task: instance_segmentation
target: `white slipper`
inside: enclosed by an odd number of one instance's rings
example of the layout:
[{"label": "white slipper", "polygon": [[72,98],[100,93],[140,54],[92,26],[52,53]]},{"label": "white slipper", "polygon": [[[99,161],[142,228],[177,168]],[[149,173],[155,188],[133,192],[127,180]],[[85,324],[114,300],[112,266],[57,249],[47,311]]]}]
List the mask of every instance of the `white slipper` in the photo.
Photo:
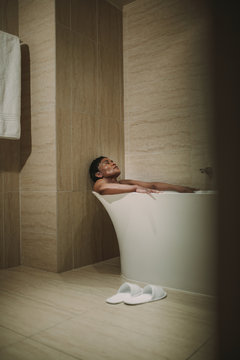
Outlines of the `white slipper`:
[{"label": "white slipper", "polygon": [[117,294],[114,295],[106,300],[106,302],[112,304],[116,304],[127,301],[129,298],[129,300],[141,294],[142,294],[143,290],[142,288],[135,284],[130,284],[132,283],[125,282],[125,283],[121,285],[117,293]]},{"label": "white slipper", "polygon": [[145,303],[159,300],[167,296],[167,294],[162,288],[162,287],[155,285],[146,285],[143,290],[143,292],[141,295],[134,297],[129,298],[125,300],[124,301],[125,304],[132,305],[142,304]]}]

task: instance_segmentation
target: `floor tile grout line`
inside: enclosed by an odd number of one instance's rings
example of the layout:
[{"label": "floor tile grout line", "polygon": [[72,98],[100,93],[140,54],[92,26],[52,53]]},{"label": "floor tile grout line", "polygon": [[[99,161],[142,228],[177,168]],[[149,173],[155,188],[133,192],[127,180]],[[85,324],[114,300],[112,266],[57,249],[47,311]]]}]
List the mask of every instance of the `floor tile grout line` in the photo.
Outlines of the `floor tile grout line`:
[{"label": "floor tile grout line", "polygon": [[[54,328],[67,321],[71,320],[75,318],[75,316],[70,316],[70,317],[55,323],[55,324],[35,332],[30,335],[25,335],[12,329],[5,326],[1,324],[0,327],[1,327],[15,333],[16,334],[23,337],[25,339],[22,339],[13,343],[0,347],[0,353],[3,348],[11,347],[11,346],[21,342],[25,341],[29,339],[33,341],[35,341],[42,344],[43,345],[49,347],[49,346],[38,340],[34,339],[34,337],[44,332]],[[79,360],[83,360],[84,359],[74,357]],[[59,352],[63,352],[57,349],[53,348]],[[71,354],[65,353],[66,354],[70,356],[72,356]]]},{"label": "floor tile grout line", "polygon": [[[13,293],[16,295],[21,296],[22,299],[26,299],[31,300],[35,302],[37,302],[43,305],[45,305],[56,310],[60,312],[65,312],[67,316],[68,315],[71,317],[62,320],[62,322],[67,321],[76,317],[82,316],[83,315],[88,312],[92,311],[95,307],[94,305],[90,308],[87,309],[89,310],[84,310],[80,311],[76,310],[69,310],[65,308],[61,308],[56,306],[57,305],[47,303],[42,301],[40,301],[37,299],[32,297],[28,297],[20,294],[18,293]],[[5,327],[4,325],[0,324],[0,326]],[[8,328],[9,330],[13,331],[12,329]],[[17,333],[21,335],[23,334],[19,333]],[[6,291],[7,293],[9,292],[7,291]],[[59,323],[61,323],[60,321]],[[25,336],[24,334],[23,336]]]},{"label": "floor tile grout line", "polygon": [[29,337],[30,339],[35,336],[36,336],[41,333],[47,331],[56,327],[65,322],[73,319],[74,317],[75,316],[71,316],[63,320],[57,322],[53,325],[49,326],[45,328],[35,332],[31,335],[29,335]]},{"label": "floor tile grout line", "polygon": [[78,313],[66,309],[58,306],[54,304],[50,304],[50,303],[43,301],[45,300],[40,300],[30,296],[24,295],[18,292],[9,290],[1,290],[1,291],[6,293],[10,295],[13,295],[20,296],[23,300],[26,299],[33,301],[35,304],[35,302],[49,307],[54,309],[55,310],[62,312],[66,312],[67,313],[66,315],[76,316],[80,315],[85,311],[82,311]]},{"label": "floor tile grout line", "polygon": [[85,360],[81,357],[77,357],[76,355],[73,355],[64,351],[60,350],[57,348],[53,346],[50,346],[39,340],[35,339],[30,339],[33,341],[37,343],[45,346],[50,349],[54,350],[60,353],[62,353],[73,358],[77,360]]},{"label": "floor tile grout line", "polygon": [[27,336],[22,334],[23,333],[20,333],[15,330],[11,329],[8,327],[2,324],[0,324],[0,327],[7,330],[12,332],[17,335],[27,338]]},{"label": "floor tile grout line", "polygon": [[74,316],[71,316],[67,318],[57,322],[55,324],[45,328],[41,329],[37,331],[36,331],[30,335],[24,335],[24,334],[6,326],[2,324],[0,324],[0,328],[1,327],[10,331],[16,334],[24,337],[25,339],[25,340],[34,336],[44,331],[46,331],[59,325],[66,321],[68,321],[74,318]]},{"label": "floor tile grout line", "polygon": [[[4,288],[0,290],[2,291],[0,292],[5,293],[14,296],[14,295],[19,296],[23,299],[25,298],[30,300],[35,301],[42,304],[47,305],[51,307],[54,307],[54,309],[58,309],[63,311],[67,311],[68,312],[70,310],[66,310],[63,306],[62,308],[61,305],[57,305],[57,304],[46,301],[43,299],[36,298],[35,296],[23,294],[21,291],[21,289],[15,290],[9,290],[5,288]],[[81,295],[81,291],[78,289],[74,291],[76,291],[76,296],[79,292],[79,296]],[[100,297],[101,296],[101,292],[96,292],[95,295]],[[78,313],[80,311],[78,310],[73,310],[74,314]],[[90,291],[89,294],[86,295],[90,296],[93,295]],[[65,289],[66,291],[69,289]],[[71,288],[70,290],[72,290]],[[71,309],[70,311],[72,311]],[[74,283],[73,284],[74,286]]]},{"label": "floor tile grout line", "polygon": [[[204,346],[211,338],[211,336],[204,342],[195,350],[193,352],[190,356],[191,357],[188,357],[184,360],[190,360],[193,355],[198,352],[200,348]],[[124,331],[125,329],[124,327],[117,325],[113,327],[116,327],[118,330],[119,328]],[[56,325],[52,326],[47,329],[45,329],[41,331],[39,331],[39,333],[43,332],[55,327],[55,326]],[[138,331],[134,330],[133,332],[137,334],[142,335],[142,333]],[[40,343],[45,345],[45,343],[38,340],[32,339]],[[72,318],[68,319],[65,319],[67,320],[60,322],[62,323],[66,321],[68,321],[72,319]],[[59,351],[57,348],[49,346],[49,347]],[[91,310],[87,310],[86,312],[85,310],[85,314],[86,314]],[[71,356],[74,356],[68,353],[64,353]],[[33,337],[38,334],[35,334],[30,337]],[[157,339],[156,341],[155,339],[154,342],[158,343]],[[80,358],[80,360],[85,360],[82,358]],[[46,346],[48,346],[47,344]],[[151,339],[151,336],[150,337]]]},{"label": "floor tile grout line", "polygon": [[[1,351],[7,348],[10,348],[15,345],[23,342],[27,340],[30,340],[39,344],[43,345],[43,346],[54,350],[60,353],[62,353],[73,358],[77,360],[84,360],[84,359],[80,357],[76,357],[76,356],[66,352],[60,350],[54,347],[48,345],[43,342],[40,341],[33,338],[35,336],[42,332],[50,329],[53,328],[61,323],[60,321],[59,323],[55,324],[55,325],[45,329],[43,329],[29,336],[26,336],[19,333],[2,325],[0,325],[0,327],[4,328],[13,332],[18,335],[22,336],[23,338],[23,339],[16,341],[13,342],[9,344],[1,346],[0,349],[0,354],[1,352]],[[62,322],[67,321],[68,321],[72,319],[72,317],[68,319],[66,319]]]},{"label": "floor tile grout line", "polygon": [[211,335],[210,337],[206,338],[208,339],[204,341],[196,350],[192,352],[193,353],[184,360],[191,360],[192,357],[202,349],[200,348],[203,348],[209,341],[212,337]]},{"label": "floor tile grout line", "polygon": [[15,346],[15,345],[25,341],[29,338],[24,336],[24,339],[23,339],[16,341],[13,342],[6,345],[1,346],[0,349],[0,355],[2,351],[3,350],[9,348],[13,347],[11,346]]},{"label": "floor tile grout line", "polygon": [[[66,352],[62,351],[57,348],[50,346],[46,344],[40,340],[34,339],[34,337],[41,333],[49,330],[54,328],[59,325],[67,321],[71,320],[76,317],[73,316],[58,322],[55,324],[46,328],[40,330],[28,336],[24,335],[6,327],[0,324],[0,328],[1,327],[5,328],[25,338],[0,348],[0,352],[5,348],[10,347],[17,344],[25,341],[29,339],[36,342],[41,344],[42,345],[51,349],[56,350],[56,351],[72,357],[78,360],[84,360],[84,359],[80,357],[76,357],[76,356]],[[186,360],[190,360],[192,357],[194,355],[210,340],[212,336],[210,336],[207,340],[202,343],[190,356],[185,359]],[[85,311],[85,313],[89,312],[90,311]],[[124,330],[124,328],[121,329]],[[135,332],[138,333],[138,332],[139,331]]]}]

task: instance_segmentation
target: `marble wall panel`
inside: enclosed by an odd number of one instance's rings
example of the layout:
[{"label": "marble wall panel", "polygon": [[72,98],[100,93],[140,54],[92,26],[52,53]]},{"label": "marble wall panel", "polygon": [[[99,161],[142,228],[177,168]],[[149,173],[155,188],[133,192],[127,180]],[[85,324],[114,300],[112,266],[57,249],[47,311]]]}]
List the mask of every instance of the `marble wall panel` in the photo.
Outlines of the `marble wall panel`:
[{"label": "marble wall panel", "polygon": [[[55,5],[53,0],[20,0],[19,3],[19,30],[27,36],[28,29],[30,33],[28,36],[35,38],[34,34],[36,31],[36,27],[39,27],[39,30],[46,25],[52,25],[53,16],[55,12]],[[51,38],[53,34],[51,32],[50,37]],[[36,37],[36,42],[38,40]]]},{"label": "marble wall panel", "polygon": [[21,191],[21,219],[22,231],[26,232],[39,233],[49,233],[53,234],[56,233],[56,192],[45,192],[37,191],[39,192]]},{"label": "marble wall panel", "polygon": [[191,172],[189,171],[191,160],[191,153],[185,150],[181,151],[180,150],[176,152],[170,152],[167,157],[164,152],[158,153],[154,153],[147,156],[142,153],[131,153],[127,154],[126,158],[127,162],[125,167],[129,169],[126,178],[135,179],[139,180],[143,179],[147,181],[161,181],[163,182],[181,185],[188,185],[191,181]]},{"label": "marble wall panel", "polygon": [[14,192],[12,191],[10,192],[1,192],[0,195],[0,252],[0,268],[5,268],[20,265],[20,216],[19,191]]},{"label": "marble wall panel", "polygon": [[[128,98],[126,111],[135,113],[136,109],[150,110],[152,106],[161,106],[166,105],[171,101],[171,107],[177,105],[180,110],[184,107],[185,111],[190,107],[195,108],[204,105],[206,97],[205,89],[209,86],[205,81],[205,87],[201,86],[200,78],[203,84],[207,77],[203,78],[205,69],[201,64],[193,64],[192,55],[188,53],[189,42],[186,39],[184,34],[178,35],[179,39],[170,42],[171,46],[169,45],[162,49],[158,43],[151,42],[128,51]],[[169,40],[164,39],[163,43],[169,44]]]},{"label": "marble wall panel", "polygon": [[97,5],[96,0],[88,0],[87,2],[84,0],[71,0],[71,27],[72,31],[77,32],[93,40],[97,40]]},{"label": "marble wall panel", "polygon": [[68,28],[70,28],[71,24],[71,14],[70,16],[71,10],[71,1],[67,0],[57,0],[55,4],[56,19],[56,23],[59,24],[61,24]]},{"label": "marble wall panel", "polygon": [[99,13],[98,20],[99,34],[98,57],[99,62],[98,73],[98,114],[102,117],[111,117],[112,121],[121,120],[122,100],[121,98],[122,94],[122,13],[112,5],[105,1],[99,3]]},{"label": "marble wall panel", "polygon": [[0,29],[7,32],[18,36],[18,0],[1,0],[0,3]]},{"label": "marble wall panel", "polygon": [[123,96],[122,81],[121,12],[105,1],[73,1],[64,1],[56,2],[56,45],[57,53],[56,57],[57,105],[56,119],[57,129],[57,171],[58,193],[57,214],[58,222],[58,269],[62,271],[96,262],[119,254],[115,232],[110,220],[100,204],[91,193],[92,186],[88,172],[89,166],[93,159],[105,153],[113,158],[123,166],[124,162],[123,147],[123,128],[122,111]]},{"label": "marble wall panel", "polygon": [[55,148],[54,139],[45,147],[42,145],[33,145],[31,150],[31,154],[26,165],[23,169],[21,175],[22,186],[21,187],[23,191],[33,191],[38,189],[42,191],[47,190],[47,191],[55,189],[56,177],[55,170],[56,172],[55,157]]},{"label": "marble wall panel", "polygon": [[[72,58],[71,33],[70,29],[57,23],[56,30],[56,105],[57,103],[56,112],[56,118],[57,124],[56,128],[57,148],[57,187],[59,191],[72,191],[72,102],[71,98],[72,84]],[[60,5],[56,4],[56,10],[59,11]],[[62,71],[62,69],[67,69],[67,71]],[[63,5],[65,6],[65,2],[62,2]]]},{"label": "marble wall panel", "polygon": [[79,34],[80,33],[71,32],[72,50],[72,91],[73,95],[72,98],[73,110],[73,114],[75,110],[75,106],[80,106],[81,112],[85,113],[96,114],[97,98],[97,51],[96,42],[90,40],[86,37]]},{"label": "marble wall panel", "polygon": [[[22,169],[21,176],[21,190],[28,191],[55,190],[56,186],[55,133],[55,46],[54,1],[42,1],[36,0],[32,1],[24,0],[19,3],[19,31],[21,39],[30,48],[30,80],[31,102],[31,149],[25,149],[24,152],[28,150],[29,156]],[[23,130],[28,131],[28,129]]]},{"label": "marble wall panel", "polygon": [[56,189],[56,113],[55,109],[56,103],[55,89],[56,85],[55,76],[56,61],[55,50],[55,1],[41,0],[20,0],[19,5],[19,36],[24,43],[23,56],[23,80],[24,90],[22,96],[22,117],[23,129],[21,147],[21,227],[22,261],[24,265],[36,267],[52,271],[57,271],[57,256]]},{"label": "marble wall panel", "polygon": [[177,1],[171,0],[167,2],[161,2],[154,0],[149,1],[145,1],[143,5],[144,6],[145,14],[146,33],[149,38],[156,38],[164,34],[176,34],[184,32],[187,28],[189,23],[188,19],[189,15],[189,7],[188,5],[189,1]]},{"label": "marble wall panel", "polygon": [[[190,123],[189,119],[171,117],[170,119],[165,119],[163,120],[158,116],[154,118],[153,113],[149,122],[149,126],[146,128],[146,115],[133,116],[129,122],[125,126],[126,137],[128,140],[128,146],[126,150],[129,153],[134,152],[150,154],[155,153],[159,153],[163,151],[170,152],[178,151],[179,148],[190,151],[191,147],[190,134],[191,136],[190,127]],[[161,129],[159,125],[160,120],[161,122]]]},{"label": "marble wall panel", "polygon": [[1,190],[0,193],[0,268],[5,268],[6,266],[5,253],[5,249],[4,232],[4,194]]},{"label": "marble wall panel", "polygon": [[110,50],[104,49],[100,43],[98,56],[99,60],[98,77],[98,112],[100,116],[107,117],[111,117],[113,121],[119,120],[121,112],[121,102],[120,104],[121,97],[120,68],[121,59],[115,53]]},{"label": "marble wall panel", "polygon": [[120,10],[116,8],[106,1],[98,1],[98,40],[103,48],[109,50],[114,51],[112,52],[118,53],[121,42],[122,20],[122,14]]},{"label": "marble wall panel", "polygon": [[101,204],[97,204],[99,210],[99,214],[101,217],[101,228],[103,229],[103,233],[101,238],[102,240],[102,258],[103,260],[119,256],[119,247],[117,238],[116,233],[111,220],[108,214]]},{"label": "marble wall panel", "polygon": [[[143,173],[143,164],[148,162],[152,169],[152,179],[150,174],[146,175],[148,180],[158,179],[164,181],[199,186],[207,189],[210,185],[209,179],[204,182],[200,171],[196,168],[200,163],[204,163],[203,167],[214,166],[213,146],[214,142],[212,102],[211,62],[211,33],[210,10],[205,2],[198,4],[193,1],[175,1],[161,2],[153,0],[147,1],[143,0],[124,6],[123,42],[124,54],[124,103],[126,162],[126,177],[141,178]],[[200,161],[199,153],[203,154]]]},{"label": "marble wall panel", "polygon": [[108,216],[100,204],[91,193],[92,185],[88,172],[89,166],[92,160],[101,155],[106,155],[111,157],[123,167],[124,163],[123,142],[123,119],[122,49],[121,12],[106,1],[74,1],[62,1],[56,2],[56,44],[57,56],[56,60],[57,102],[56,122],[57,136],[57,171],[58,193],[57,214],[58,222],[58,267],[60,271],[87,265],[119,254],[115,232]]},{"label": "marble wall panel", "polygon": [[31,125],[31,143],[26,143],[26,145],[30,145],[31,149],[24,148],[25,153],[30,155],[27,160],[21,171],[21,190],[24,191],[55,190],[56,186],[56,175],[55,142],[55,124],[53,121],[55,115],[55,111],[41,109],[38,114],[33,115],[34,119]]},{"label": "marble wall panel", "polygon": [[[3,191],[4,178],[3,171],[0,171],[0,192],[4,192]],[[0,144],[0,152],[2,148]],[[0,161],[2,161],[1,158],[1,154],[0,157]]]},{"label": "marble wall panel", "polygon": [[[2,268],[19,265],[20,263],[20,255],[19,251],[20,245],[20,215],[19,192],[20,151],[20,141],[14,140],[0,139],[0,254],[0,267]],[[0,30],[18,36],[18,0],[0,0]]]},{"label": "marble wall panel", "polygon": [[114,257],[119,256],[119,249],[116,234],[112,223],[107,213],[103,207],[90,191],[82,191],[78,192],[72,192],[72,199],[74,215],[75,214],[79,215],[73,218],[73,235],[74,257],[74,267],[78,267],[93,263]]},{"label": "marble wall panel", "polygon": [[93,159],[100,155],[98,154],[99,144],[99,130],[100,128],[99,119],[94,115],[86,113],[81,113],[80,108],[76,107],[77,103],[75,106],[75,111],[73,111],[72,120],[72,162],[73,190],[78,191],[91,190],[92,186],[89,175],[89,167]]},{"label": "marble wall panel", "polygon": [[73,254],[74,264],[74,268],[86,265],[97,262],[102,260],[102,249],[103,227],[101,222],[102,216],[97,210],[98,205],[91,192],[84,190],[85,191],[72,192],[72,200],[73,212],[74,216],[72,220],[73,224],[73,244],[74,250]]},{"label": "marble wall panel", "polygon": [[51,271],[57,271],[57,239],[56,234],[57,228],[56,217],[56,192],[21,191],[21,226],[22,248],[22,261],[24,265],[36,267]]},{"label": "marble wall panel", "polygon": [[19,191],[15,192],[9,192],[5,193],[4,198],[4,228],[5,246],[7,267],[16,266],[20,264],[20,213],[19,208],[20,210],[19,197]]},{"label": "marble wall panel", "polygon": [[73,268],[73,243],[72,228],[73,228],[72,224],[74,216],[77,217],[77,214],[73,214],[72,197],[72,191],[66,192],[58,191],[57,196],[57,264],[59,272],[68,270]]},{"label": "marble wall panel", "polygon": [[44,233],[26,232],[22,229],[22,237],[24,242],[24,246],[22,246],[22,253],[21,255],[22,259],[22,263],[26,266],[34,267],[49,271],[57,272],[57,254],[56,247],[57,249],[56,234],[54,233]]},{"label": "marble wall panel", "polygon": [[2,176],[3,186],[4,192],[15,191],[19,191],[19,183],[20,161],[20,145],[19,140],[10,140],[0,139],[0,150],[2,154],[1,156],[0,171],[2,172]]}]

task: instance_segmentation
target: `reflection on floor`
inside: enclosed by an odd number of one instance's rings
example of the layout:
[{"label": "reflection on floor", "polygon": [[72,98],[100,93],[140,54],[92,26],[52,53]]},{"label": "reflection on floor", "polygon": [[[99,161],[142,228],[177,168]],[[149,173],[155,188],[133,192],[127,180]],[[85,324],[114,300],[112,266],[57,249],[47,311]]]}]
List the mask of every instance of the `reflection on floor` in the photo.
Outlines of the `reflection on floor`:
[{"label": "reflection on floor", "polygon": [[119,257],[93,265],[59,274],[22,266],[0,271],[0,360],[25,360],[54,359],[68,360],[73,359],[92,360],[109,359],[115,360],[168,359],[179,360],[183,359],[200,360],[214,360],[215,305],[214,300],[210,297],[166,289],[168,294],[167,298],[155,302],[134,306],[122,304],[114,305],[107,304],[105,300],[116,292],[124,281],[121,277],[120,272]]}]

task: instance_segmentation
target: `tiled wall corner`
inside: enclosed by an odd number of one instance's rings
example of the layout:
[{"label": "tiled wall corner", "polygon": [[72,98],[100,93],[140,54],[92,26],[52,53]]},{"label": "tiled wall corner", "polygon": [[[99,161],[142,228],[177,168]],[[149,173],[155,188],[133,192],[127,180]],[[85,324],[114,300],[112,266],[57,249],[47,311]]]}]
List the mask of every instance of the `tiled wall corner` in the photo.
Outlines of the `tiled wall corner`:
[{"label": "tiled wall corner", "polygon": [[92,186],[88,173],[90,162],[96,157],[102,155],[110,156],[119,163],[122,169],[124,165],[122,95],[122,51],[121,12],[104,0],[78,1],[73,0],[67,1],[62,0],[56,2],[56,84],[57,113],[56,118],[57,142],[57,172],[58,194],[58,236],[59,272],[72,267],[78,267],[115,256],[118,252],[116,237],[112,224],[104,219],[104,211],[91,193]]}]

